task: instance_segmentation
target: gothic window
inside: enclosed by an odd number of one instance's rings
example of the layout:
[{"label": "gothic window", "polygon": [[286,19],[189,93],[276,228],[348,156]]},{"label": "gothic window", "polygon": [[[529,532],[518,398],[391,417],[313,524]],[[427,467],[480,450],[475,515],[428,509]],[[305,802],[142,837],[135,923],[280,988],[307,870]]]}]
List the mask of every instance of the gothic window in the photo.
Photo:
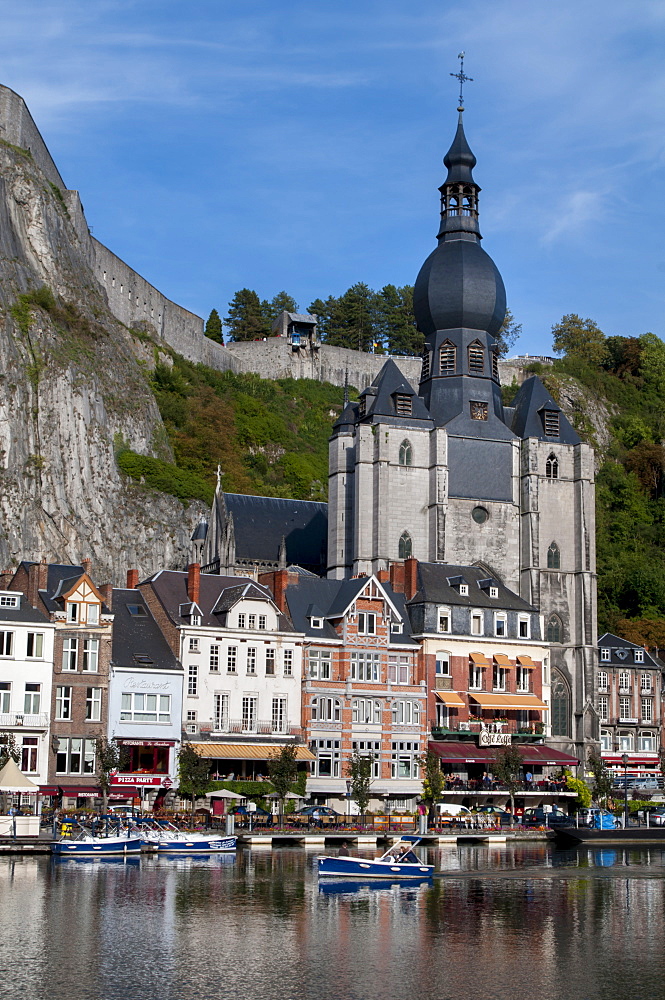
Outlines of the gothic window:
[{"label": "gothic window", "polygon": [[366,415],[366,396],[361,396],[359,400],[359,405],[358,414],[361,419]]},{"label": "gothic window", "polygon": [[560,569],[560,551],[558,545],[553,541],[548,548],[547,557],[547,569]]},{"label": "gothic window", "polygon": [[425,349],[422,356],[422,366],[421,381],[427,380],[430,376],[430,356],[429,351]]},{"label": "gothic window", "polygon": [[400,446],[399,451],[399,466],[412,466],[412,448],[410,443],[408,440],[404,440]]},{"label": "gothic window", "polygon": [[470,415],[472,420],[488,420],[488,403],[481,401],[470,401]]},{"label": "gothic window", "polygon": [[557,670],[552,670],[551,699],[551,726],[552,736],[570,736],[571,713],[571,702],[569,689],[564,679]]},{"label": "gothic window", "polygon": [[547,459],[546,464],[546,478],[553,479],[558,479],[558,459],[552,452]]},{"label": "gothic window", "polygon": [[545,435],[549,437],[559,437],[560,433],[560,415],[559,411],[553,410],[543,410],[543,422]]},{"label": "gothic window", "polygon": [[454,375],[456,370],[456,346],[447,340],[441,347],[439,353],[439,375]]},{"label": "gothic window", "polygon": [[398,558],[403,559],[412,558],[412,541],[410,535],[405,531],[400,537],[398,545]]},{"label": "gothic window", "polygon": [[548,643],[561,643],[563,633],[561,620],[556,614],[552,614],[548,620],[547,624],[546,635]]},{"label": "gothic window", "polygon": [[410,395],[402,393],[395,393],[395,411],[398,416],[410,416],[412,413],[412,398]]},{"label": "gothic window", "polygon": [[473,375],[484,375],[484,347],[477,341],[468,346],[468,359],[469,373]]}]

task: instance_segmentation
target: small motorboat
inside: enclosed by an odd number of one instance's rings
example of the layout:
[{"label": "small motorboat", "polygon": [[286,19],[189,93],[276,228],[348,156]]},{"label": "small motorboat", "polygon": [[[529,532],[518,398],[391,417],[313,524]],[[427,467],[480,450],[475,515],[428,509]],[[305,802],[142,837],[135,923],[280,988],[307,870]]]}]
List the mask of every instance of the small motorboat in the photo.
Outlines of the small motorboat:
[{"label": "small motorboat", "polygon": [[151,848],[161,854],[181,855],[188,854],[226,853],[236,852],[237,839],[235,836],[224,836],[220,834],[199,834],[180,831],[176,826],[164,820],[144,821],[139,824],[139,835],[145,847]]},{"label": "small motorboat", "polygon": [[395,880],[408,879],[423,879],[431,877],[435,866],[422,863],[413,850],[422,837],[405,835],[377,859],[368,859],[344,855],[318,857],[318,877],[331,876],[339,878],[355,877],[370,878],[382,878]]},{"label": "small motorboat", "polygon": [[93,835],[80,824],[67,821],[61,825],[61,837],[51,842],[51,853],[60,857],[116,857],[120,855],[139,854],[141,850],[141,838],[127,833],[122,835],[102,837]]}]

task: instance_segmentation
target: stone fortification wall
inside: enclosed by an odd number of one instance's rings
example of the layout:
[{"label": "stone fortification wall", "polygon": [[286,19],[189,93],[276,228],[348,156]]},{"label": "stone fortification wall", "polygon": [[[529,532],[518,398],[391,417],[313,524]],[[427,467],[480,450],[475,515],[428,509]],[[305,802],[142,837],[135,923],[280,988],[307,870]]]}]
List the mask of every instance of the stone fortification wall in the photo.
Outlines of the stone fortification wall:
[{"label": "stone fortification wall", "polygon": [[23,99],[10,89],[0,84],[0,139],[30,151],[33,159],[48,179],[64,191],[66,186]]}]

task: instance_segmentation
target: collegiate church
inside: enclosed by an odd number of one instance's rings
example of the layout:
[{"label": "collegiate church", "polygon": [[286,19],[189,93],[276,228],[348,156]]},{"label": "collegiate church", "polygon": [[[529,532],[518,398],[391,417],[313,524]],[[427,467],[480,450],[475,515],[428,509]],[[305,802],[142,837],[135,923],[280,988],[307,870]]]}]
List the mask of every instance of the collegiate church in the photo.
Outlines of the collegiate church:
[{"label": "collegiate church", "polygon": [[[413,556],[421,562],[480,567],[541,611],[550,652],[549,664],[552,701],[568,705],[567,712],[552,713],[552,736],[571,746],[597,737],[597,717],[591,703],[596,635],[594,452],[580,438],[538,377],[525,380],[511,406],[503,406],[498,370],[497,337],[507,311],[503,278],[481,244],[478,185],[472,174],[477,161],[466,140],[461,106],[456,134],[444,161],[448,173],[440,188],[441,204],[437,246],[425,261],[415,282],[414,318],[426,341],[417,393],[391,359],[357,401],[348,403],[333,429],[330,445],[327,551],[322,552],[321,528],[326,505],[224,494],[218,486],[209,526],[199,525],[197,543],[209,570],[223,572],[276,569],[292,564],[338,579],[386,570],[391,564]],[[249,533],[238,531],[237,516],[253,527]],[[238,556],[238,545],[253,548],[253,557]]]}]

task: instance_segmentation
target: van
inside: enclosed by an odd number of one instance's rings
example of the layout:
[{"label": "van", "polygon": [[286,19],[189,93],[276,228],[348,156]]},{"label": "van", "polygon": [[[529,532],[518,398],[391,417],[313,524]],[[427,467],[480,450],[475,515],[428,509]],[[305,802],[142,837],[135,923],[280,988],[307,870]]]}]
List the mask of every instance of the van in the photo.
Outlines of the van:
[{"label": "van", "polygon": [[466,818],[471,816],[471,810],[465,806],[457,803],[437,802],[436,805],[437,814],[444,817],[457,818],[461,817]]}]

